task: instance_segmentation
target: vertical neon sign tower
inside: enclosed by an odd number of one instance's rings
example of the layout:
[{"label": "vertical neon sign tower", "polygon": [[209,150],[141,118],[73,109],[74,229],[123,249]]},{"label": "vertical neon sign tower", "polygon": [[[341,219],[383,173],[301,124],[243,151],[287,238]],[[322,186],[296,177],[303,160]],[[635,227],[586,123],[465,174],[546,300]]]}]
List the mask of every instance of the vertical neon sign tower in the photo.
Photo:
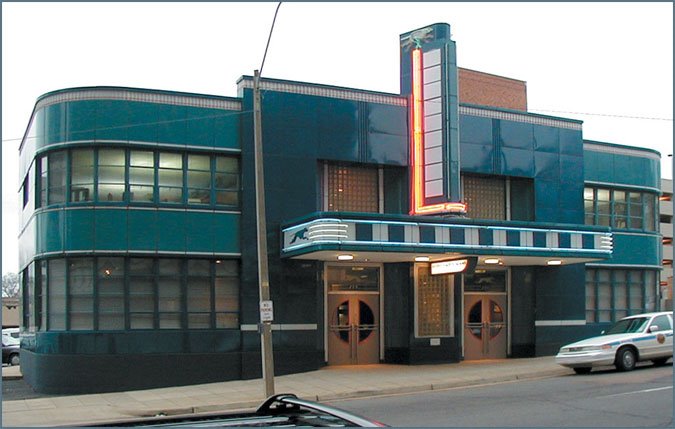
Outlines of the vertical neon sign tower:
[{"label": "vertical neon sign tower", "polygon": [[401,94],[409,96],[410,126],[411,141],[410,146],[410,214],[417,215],[429,214],[446,215],[460,215],[465,213],[466,206],[460,201],[459,149],[457,72],[455,43],[450,39],[450,26],[446,24],[436,24],[401,35]]}]

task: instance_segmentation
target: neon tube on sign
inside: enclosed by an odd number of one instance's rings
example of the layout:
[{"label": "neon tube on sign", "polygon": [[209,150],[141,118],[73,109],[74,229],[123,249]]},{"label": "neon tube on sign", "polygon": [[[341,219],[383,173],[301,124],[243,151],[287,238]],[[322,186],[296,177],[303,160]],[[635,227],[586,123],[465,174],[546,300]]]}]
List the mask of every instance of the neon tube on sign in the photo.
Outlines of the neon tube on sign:
[{"label": "neon tube on sign", "polygon": [[424,187],[424,141],[423,118],[423,80],[422,75],[423,71],[422,56],[422,52],[420,48],[412,50],[412,79],[413,83],[412,88],[412,146],[411,150],[412,158],[412,178],[411,209],[410,214],[429,214],[445,212],[466,213],[466,205],[459,202],[442,203],[430,205],[424,205],[423,197]]}]

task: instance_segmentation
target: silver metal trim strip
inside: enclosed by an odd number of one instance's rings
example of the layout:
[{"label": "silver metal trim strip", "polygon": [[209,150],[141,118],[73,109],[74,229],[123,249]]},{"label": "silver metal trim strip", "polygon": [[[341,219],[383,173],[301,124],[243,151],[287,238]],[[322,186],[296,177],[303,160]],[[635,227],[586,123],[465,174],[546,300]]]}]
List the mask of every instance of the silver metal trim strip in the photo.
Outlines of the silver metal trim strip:
[{"label": "silver metal trim strip", "polygon": [[586,320],[537,320],[534,325],[538,327],[567,326],[581,326],[586,325]]},{"label": "silver metal trim strip", "polygon": [[205,108],[228,110],[240,111],[242,107],[240,100],[226,100],[180,94],[167,94],[119,89],[81,89],[55,94],[41,99],[36,105],[35,110],[54,104],[72,101],[95,100],[117,100],[143,102],[158,104],[162,104],[186,106]]},{"label": "silver metal trim strip", "polygon": [[495,110],[465,106],[459,105],[459,114],[464,115],[506,120],[517,122],[554,127],[574,130],[578,131],[582,131],[582,124],[575,122],[569,122],[562,119],[544,118],[544,117],[529,115],[525,113],[521,114],[513,112],[506,112]]},{"label": "silver metal trim strip", "polygon": [[[271,326],[273,331],[295,331],[318,330],[318,324],[272,324]],[[249,332],[254,331],[258,332],[258,325],[254,324],[240,324],[240,330]]]},{"label": "silver metal trim strip", "polygon": [[[352,90],[344,88],[316,86],[309,84],[285,82],[277,82],[261,80],[260,85],[262,90],[291,93],[357,101],[361,101],[380,104],[386,104],[404,107],[407,107],[407,98],[402,96],[361,92],[357,90]],[[253,81],[249,79],[243,79],[239,82],[238,89],[253,89]]]},{"label": "silver metal trim strip", "polygon": [[621,147],[600,145],[588,142],[584,142],[583,149],[585,150],[597,152],[607,153],[624,155],[641,157],[655,160],[659,161],[662,159],[656,153],[650,152],[628,147]]}]

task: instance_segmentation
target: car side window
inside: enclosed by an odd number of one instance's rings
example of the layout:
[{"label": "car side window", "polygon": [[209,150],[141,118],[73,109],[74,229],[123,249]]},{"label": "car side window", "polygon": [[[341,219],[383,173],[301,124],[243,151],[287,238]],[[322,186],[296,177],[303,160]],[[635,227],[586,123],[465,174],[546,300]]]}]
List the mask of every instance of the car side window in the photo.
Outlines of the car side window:
[{"label": "car side window", "polygon": [[650,326],[658,326],[658,331],[670,330],[672,328],[670,320],[666,315],[662,315],[654,318]]}]

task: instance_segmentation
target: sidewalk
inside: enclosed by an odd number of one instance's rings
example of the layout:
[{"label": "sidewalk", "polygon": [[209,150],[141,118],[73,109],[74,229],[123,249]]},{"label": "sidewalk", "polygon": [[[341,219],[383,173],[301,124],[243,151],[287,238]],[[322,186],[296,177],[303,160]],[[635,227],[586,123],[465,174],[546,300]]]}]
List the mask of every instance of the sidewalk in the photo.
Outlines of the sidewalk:
[{"label": "sidewalk", "polygon": [[[294,393],[302,398],[322,402],[340,399],[364,397],[374,395],[418,392],[568,374],[571,371],[556,364],[551,356],[538,358],[473,361],[452,364],[407,366],[384,364],[356,366],[326,367],[316,371],[275,377],[275,393]],[[123,392],[65,396],[9,401],[2,401],[2,426],[48,426],[72,424],[150,416],[161,413],[168,415],[257,407],[264,399],[264,385],[261,379],[256,379]],[[3,380],[11,376],[18,376],[18,367],[3,367]]]}]

